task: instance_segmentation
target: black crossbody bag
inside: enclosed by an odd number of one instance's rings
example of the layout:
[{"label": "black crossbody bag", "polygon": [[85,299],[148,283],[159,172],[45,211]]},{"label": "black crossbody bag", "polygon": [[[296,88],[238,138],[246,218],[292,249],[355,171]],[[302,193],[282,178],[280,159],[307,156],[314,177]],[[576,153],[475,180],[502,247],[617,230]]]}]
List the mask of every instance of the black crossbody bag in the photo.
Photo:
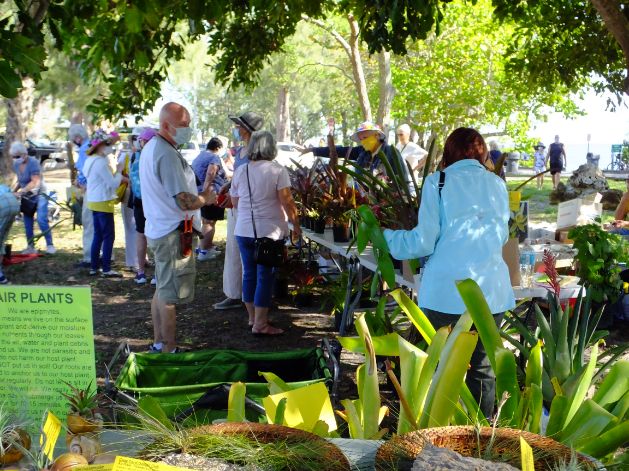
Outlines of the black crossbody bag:
[{"label": "black crossbody bag", "polygon": [[255,263],[261,265],[269,267],[279,267],[283,265],[285,261],[286,249],[284,239],[275,240],[267,237],[258,238],[255,222],[253,208],[253,201],[249,176],[249,166],[247,163],[246,170],[248,187],[250,200],[251,216],[254,235],[254,259]]}]

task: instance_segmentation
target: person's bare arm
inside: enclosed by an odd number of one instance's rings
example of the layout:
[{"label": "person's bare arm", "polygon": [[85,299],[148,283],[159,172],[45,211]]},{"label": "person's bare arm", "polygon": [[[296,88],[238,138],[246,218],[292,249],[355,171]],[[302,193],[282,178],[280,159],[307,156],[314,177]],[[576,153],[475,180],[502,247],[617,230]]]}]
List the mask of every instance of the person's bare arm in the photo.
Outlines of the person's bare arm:
[{"label": "person's bare arm", "polygon": [[199,209],[204,206],[215,203],[216,201],[216,195],[213,191],[209,190],[205,190],[198,195],[194,195],[190,193],[184,192],[180,193],[175,196],[176,202],[180,209],[186,211]]},{"label": "person's bare arm", "polygon": [[32,175],[31,178],[30,182],[23,188],[19,191],[22,193],[26,193],[32,190],[39,188],[41,181],[41,175]]},{"label": "person's bare arm", "polygon": [[617,220],[624,220],[629,210],[629,191],[624,193],[622,198],[615,211],[614,218]]},{"label": "person's bare arm", "polygon": [[205,180],[204,179],[204,184],[203,191],[205,191],[209,189],[218,171],[219,167],[216,165],[209,165],[207,169]]},{"label": "person's bare arm", "polygon": [[289,219],[293,226],[293,234],[298,238],[301,234],[301,229],[299,223],[299,217],[297,209],[292,196],[291,188],[284,188],[279,190],[278,191],[278,196],[281,204]]}]

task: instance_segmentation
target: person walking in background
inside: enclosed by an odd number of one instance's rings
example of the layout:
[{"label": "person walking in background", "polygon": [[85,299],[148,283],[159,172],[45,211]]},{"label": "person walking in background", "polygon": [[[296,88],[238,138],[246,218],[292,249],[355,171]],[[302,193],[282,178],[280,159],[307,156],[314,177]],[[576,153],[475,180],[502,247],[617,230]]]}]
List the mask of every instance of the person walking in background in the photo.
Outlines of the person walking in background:
[{"label": "person walking in background", "polygon": [[151,306],[154,334],[154,341],[148,351],[154,353],[177,353],[176,336],[176,313],[178,305],[191,302],[194,298],[196,269],[194,251],[194,232],[201,230],[200,207],[216,202],[216,195],[210,189],[198,195],[194,171],[176,148],[190,141],[192,133],[189,111],[180,104],[169,102],[162,107],[159,118],[160,126],[159,133],[144,146],[140,159],[140,177],[143,207],[146,220],[145,233],[148,245],[154,253],[157,285]]},{"label": "person walking in background", "polygon": [[[221,310],[237,308],[241,306],[242,288],[242,262],[239,247],[234,236],[234,232],[237,221],[237,210],[228,208],[227,215],[227,230],[223,277],[223,292],[227,298],[213,305],[214,309]],[[236,124],[233,130],[235,142],[240,142],[244,145],[235,149],[233,153],[233,168],[234,174],[239,167],[248,164],[247,147],[252,133],[262,128],[264,120],[254,112],[247,112],[239,116],[232,116],[228,117]],[[218,204],[223,207],[231,206],[231,201],[227,194],[231,185],[227,184],[220,190],[221,199]]]},{"label": "person walking in background", "polygon": [[[393,257],[400,260],[428,257],[419,291],[419,305],[436,329],[448,325],[454,325],[466,309],[456,287],[456,281],[470,278],[478,283],[486,298],[496,323],[500,324],[504,312],[516,306],[507,266],[502,257],[502,248],[508,237],[508,223],[510,215],[506,185],[500,178],[485,168],[487,149],[484,139],[475,129],[459,128],[451,133],[445,142],[441,170],[427,177],[422,191],[418,225],[412,230],[384,230],[384,236]],[[495,376],[482,345],[479,341],[471,359],[471,368],[468,372],[466,382],[486,417],[492,417],[495,404]]]},{"label": "person walking in background", "polygon": [[[495,141],[491,141],[489,144],[489,158],[491,162],[493,169],[495,169],[499,162],[503,154],[500,149],[498,143]],[[500,177],[504,180],[506,179],[505,164],[504,161],[500,173]]]},{"label": "person walking in background", "polygon": [[[218,193],[227,180],[226,174],[219,153],[223,146],[221,140],[217,137],[213,137],[208,143],[205,150],[200,153],[191,164],[197,178],[198,185],[198,191],[202,192],[209,188]],[[201,207],[201,214],[203,222],[203,238],[197,251],[197,261],[203,261],[213,259],[220,253],[213,244],[216,221],[224,219],[225,208],[214,205]]]},{"label": "person walking in background", "polygon": [[93,236],[93,215],[87,204],[86,192],[87,186],[87,180],[82,172],[83,166],[87,158],[87,151],[90,145],[89,138],[86,128],[80,124],[72,124],[68,131],[68,139],[77,146],[78,156],[75,166],[77,173],[76,181],[74,183],[81,191],[83,196],[82,201],[82,213],[81,217],[82,231],[83,256],[78,265],[87,268],[91,267],[91,248]]},{"label": "person walking in background", "polygon": [[106,278],[121,278],[121,274],[111,269],[111,261],[115,236],[114,210],[118,200],[116,192],[122,182],[128,182],[127,178],[122,175],[124,168],[124,162],[119,163],[115,174],[113,173],[109,164],[108,156],[114,153],[113,144],[119,140],[119,135],[115,133],[107,134],[102,131],[97,131],[93,137],[87,153],[89,157],[83,165],[83,172],[87,179],[87,191],[86,195],[89,207],[93,213],[94,233],[91,251],[91,264],[90,275],[94,276],[98,274],[99,267],[102,271],[102,276]]},{"label": "person walking in background", "polygon": [[[125,268],[130,271],[137,273],[139,266],[139,262],[137,258],[136,231],[136,227],[131,199],[131,188],[127,185],[121,200],[121,214],[123,223],[125,239]],[[133,153],[139,149],[137,138],[141,130],[140,128],[134,128],[129,138],[129,149],[121,151],[118,155],[117,163],[122,165],[123,171],[123,176],[128,178],[131,159]]]},{"label": "person walking in background", "polygon": [[[145,224],[146,220],[143,209],[140,179],[140,165],[141,151],[146,144],[157,134],[157,131],[151,128],[145,128],[139,134],[137,138],[137,147],[131,158],[130,169],[130,183],[133,206],[136,236],[136,244],[138,264],[138,270],[134,280],[137,285],[144,285],[147,281],[145,271],[147,260],[147,242],[145,234]],[[157,284],[154,276],[150,284]]]},{"label": "person walking in background", "polygon": [[403,158],[409,165],[414,175],[416,181],[419,182],[420,173],[424,166],[428,152],[411,140],[411,127],[407,124],[402,124],[397,129],[396,134],[398,138],[398,142],[396,145],[397,150],[399,151]]},{"label": "person walking in background", "polygon": [[537,176],[537,187],[538,191],[542,189],[544,180],[544,174],[542,173],[546,171],[546,158],[544,152],[545,146],[542,142],[538,142],[538,143],[534,148],[534,154],[533,158],[534,162],[534,171]]},{"label": "person walking in background", "polygon": [[5,254],[7,237],[14,222],[17,214],[19,214],[19,204],[18,200],[11,190],[15,185],[15,175],[9,170],[8,175],[0,176],[0,285],[4,285],[10,283],[3,271],[3,261]]},{"label": "person walking in background", "polygon": [[297,209],[292,198],[290,177],[285,167],[273,161],[277,154],[277,146],[273,135],[267,131],[257,131],[252,134],[248,151],[249,163],[238,168],[234,175],[230,192],[233,205],[238,213],[235,234],[241,255],[243,267],[243,287],[242,298],[248,313],[250,326],[254,335],[279,335],[285,331],[270,325],[268,318],[268,313],[271,303],[273,287],[273,268],[255,263],[255,238],[285,239],[289,233],[287,218],[293,224],[293,236],[298,239],[301,233]]},{"label": "person walking in background", "polygon": [[549,147],[545,164],[550,163],[550,167],[553,183],[553,190],[556,190],[560,180],[562,170],[567,167],[567,157],[563,143],[560,143],[560,139],[558,135],[556,135],[555,140]]},{"label": "person walking in background", "polygon": [[28,254],[33,254],[37,253],[34,236],[34,216],[37,215],[37,223],[46,241],[46,253],[51,254],[56,253],[48,220],[48,200],[46,196],[46,188],[38,159],[29,155],[26,147],[22,142],[16,141],[11,144],[9,152],[13,160],[13,170],[17,176],[18,186],[16,194],[21,200],[20,208],[22,212],[27,242],[27,248],[21,253]]}]

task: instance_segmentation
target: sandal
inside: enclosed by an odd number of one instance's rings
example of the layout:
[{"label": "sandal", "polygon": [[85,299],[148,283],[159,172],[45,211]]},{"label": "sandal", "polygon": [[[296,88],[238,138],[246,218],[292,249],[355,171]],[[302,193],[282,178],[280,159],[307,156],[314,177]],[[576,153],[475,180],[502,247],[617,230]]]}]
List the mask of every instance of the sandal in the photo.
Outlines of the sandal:
[{"label": "sandal", "polygon": [[269,324],[267,324],[261,328],[257,329],[252,327],[252,335],[261,337],[268,336],[276,336],[284,334],[284,330],[273,326]]}]

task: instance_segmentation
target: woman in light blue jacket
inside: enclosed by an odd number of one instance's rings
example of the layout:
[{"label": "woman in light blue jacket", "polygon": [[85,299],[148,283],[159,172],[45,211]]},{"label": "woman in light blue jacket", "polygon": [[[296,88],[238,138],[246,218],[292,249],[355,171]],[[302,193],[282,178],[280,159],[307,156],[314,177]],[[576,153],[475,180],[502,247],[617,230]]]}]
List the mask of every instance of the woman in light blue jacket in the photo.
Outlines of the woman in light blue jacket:
[{"label": "woman in light blue jacket", "polygon": [[[445,144],[441,171],[430,175],[426,180],[423,190],[417,227],[408,231],[385,230],[384,234],[392,256],[398,259],[429,258],[424,268],[419,294],[419,304],[436,329],[456,322],[465,311],[465,306],[456,288],[456,281],[470,278],[479,283],[498,325],[505,311],[515,308],[515,301],[507,267],[502,257],[502,248],[508,237],[509,205],[505,182],[486,169],[487,147],[483,138],[475,129],[459,128],[448,137]],[[495,402],[495,377],[480,340],[471,359],[471,369],[467,375],[466,382],[487,418],[493,414]]]}]

